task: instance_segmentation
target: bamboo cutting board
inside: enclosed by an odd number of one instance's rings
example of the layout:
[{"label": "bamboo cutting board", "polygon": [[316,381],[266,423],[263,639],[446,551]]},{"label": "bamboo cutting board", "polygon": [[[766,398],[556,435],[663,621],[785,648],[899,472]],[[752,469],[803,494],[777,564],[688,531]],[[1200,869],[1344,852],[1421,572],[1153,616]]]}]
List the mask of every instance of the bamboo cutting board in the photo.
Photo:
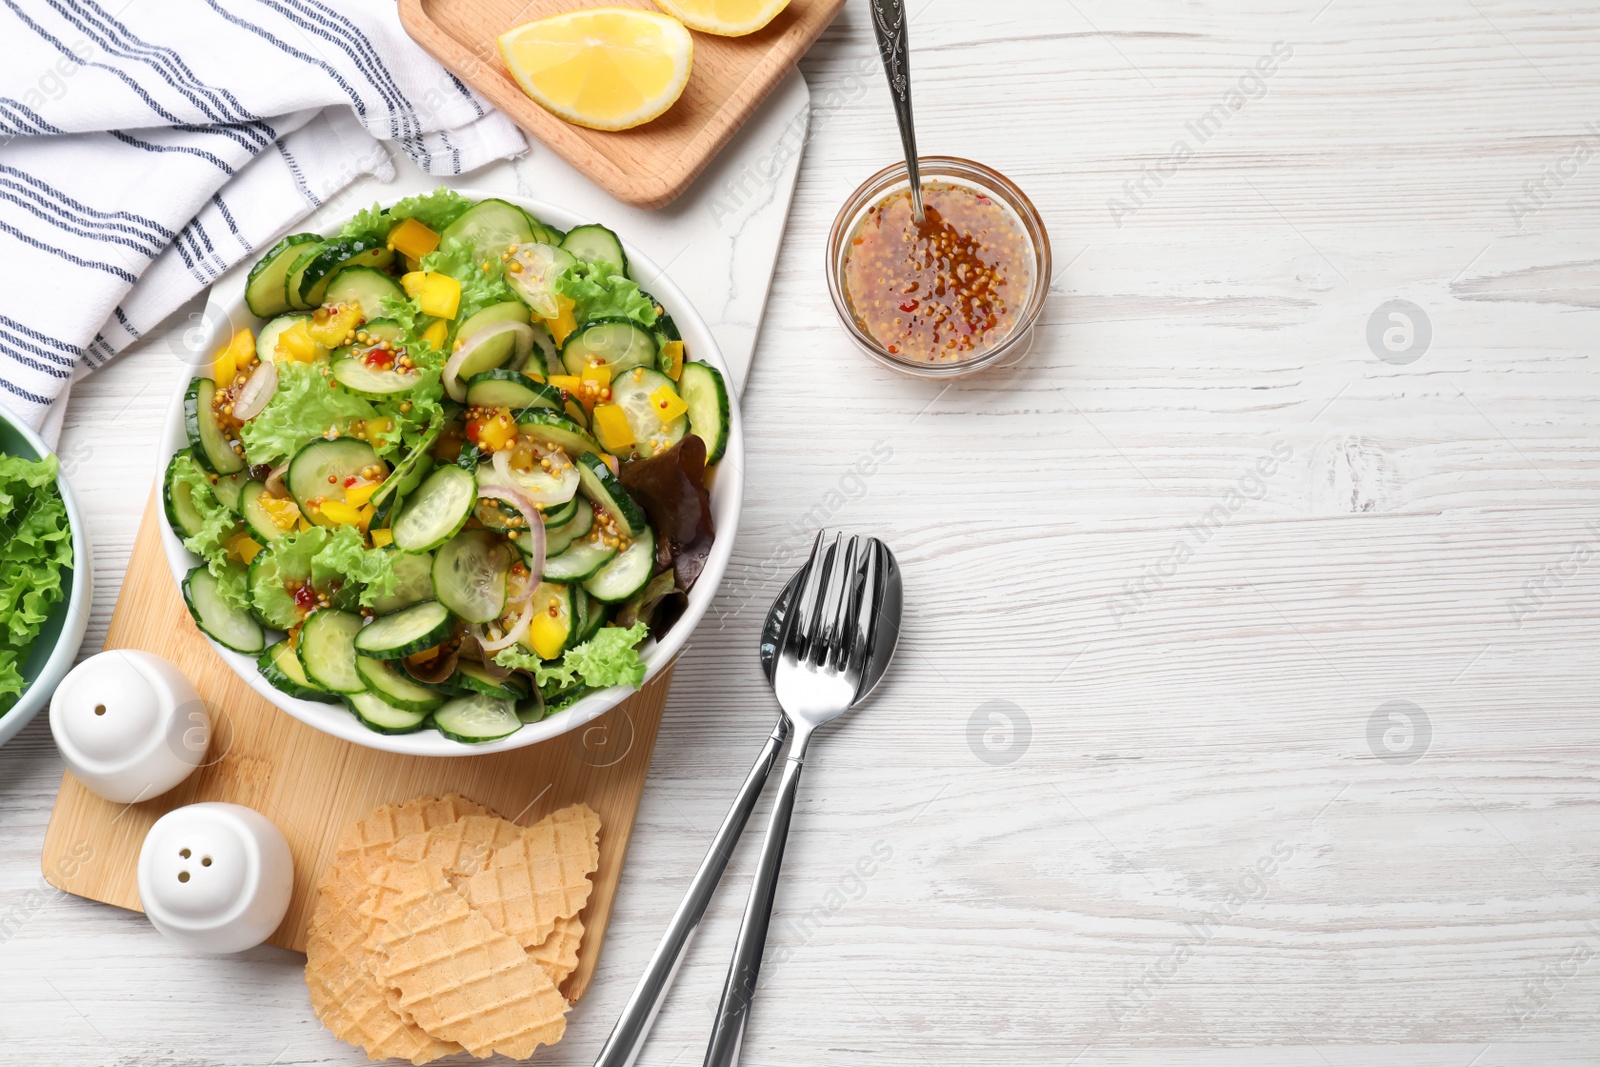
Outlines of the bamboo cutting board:
[{"label": "bamboo cutting board", "polygon": [[42,864],[46,880],[65,892],[140,911],[136,873],[139,850],[150,826],[167,811],[200,801],[228,801],[256,809],[273,821],[287,837],[295,865],[294,895],[286,918],[268,943],[302,952],[316,884],[344,827],[376,805],[455,791],[525,826],[572,802],[585,801],[601,815],[600,859],[586,911],[579,967],[562,987],[572,1001],[587,989],[595,968],[647,773],[671,676],[670,667],[637,694],[583,729],[526,748],[481,757],[431,758],[403,756],[360,747],[315,730],[262,700],[217,657],[193,624],[161,551],[158,501],[151,494],[104,647],[144,649],[172,660],[194,683],[213,717],[213,734],[205,765],[177,789],[145,803],[121,806],[90,794],[68,771],[63,779],[45,839]]},{"label": "bamboo cutting board", "polygon": [[425,49],[524,129],[617,199],[644,208],[661,208],[681,195],[838,14],[845,0],[793,0],[766,28],[744,37],[731,38],[693,32],[693,72],[682,96],[665,115],[630,131],[595,131],[565,122],[531,100],[509,75],[498,53],[497,38],[506,30],[546,16],[585,7],[628,6],[654,11],[662,10],[643,0],[399,0],[399,14],[406,31]]}]

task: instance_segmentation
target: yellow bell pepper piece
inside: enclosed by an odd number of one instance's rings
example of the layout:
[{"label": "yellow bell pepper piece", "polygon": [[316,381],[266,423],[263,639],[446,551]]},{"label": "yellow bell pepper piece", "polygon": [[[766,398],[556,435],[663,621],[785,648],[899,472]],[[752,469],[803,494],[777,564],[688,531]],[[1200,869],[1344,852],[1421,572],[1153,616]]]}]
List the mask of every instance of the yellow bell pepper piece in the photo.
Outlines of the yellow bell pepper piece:
[{"label": "yellow bell pepper piece", "polygon": [[315,360],[318,354],[319,347],[311,335],[307,320],[301,320],[281,332],[278,337],[275,348],[274,357],[276,361],[290,360],[309,363]]},{"label": "yellow bell pepper piece", "polygon": [[453,319],[459,308],[461,293],[461,285],[453,276],[440,272],[413,271],[402,276],[401,285],[407,295],[415,299],[423,313],[445,319]]},{"label": "yellow bell pepper piece", "polygon": [[375,437],[389,434],[394,428],[394,422],[392,418],[385,416],[365,419],[363,427],[366,439],[370,441]]},{"label": "yellow bell pepper piece", "polygon": [[369,504],[360,509],[359,518],[357,525],[365,533],[376,513],[376,508]]},{"label": "yellow bell pepper piece", "polygon": [[367,505],[381,483],[377,482],[369,482],[350,487],[345,490],[345,502],[354,507],[361,508]]},{"label": "yellow bell pepper piece", "polygon": [[248,565],[263,548],[261,544],[246,534],[241,532],[233,537],[227,542],[229,550],[243,562]]},{"label": "yellow bell pepper piece", "polygon": [[[543,659],[552,660],[561,656],[570,628],[570,621],[559,613],[559,601],[552,597],[548,604],[536,605],[537,609],[522,642]],[[550,609],[558,610],[558,614],[552,618]]]},{"label": "yellow bell pepper piece", "polygon": [[259,507],[265,511],[275,526],[286,531],[295,528],[302,518],[299,508],[292,500],[262,494],[257,501]]},{"label": "yellow bell pepper piece", "polygon": [[421,339],[427,342],[437,351],[444,351],[449,331],[448,323],[443,319],[438,319],[421,332]]},{"label": "yellow bell pepper piece", "polygon": [[547,325],[558,348],[565,344],[566,339],[577,327],[573,312],[575,305],[571,299],[557,294],[556,300],[559,311],[557,317],[545,320]]},{"label": "yellow bell pepper piece", "polygon": [[616,404],[604,404],[595,406],[593,416],[593,427],[602,445],[611,452],[623,451],[635,443],[635,438],[625,412]]},{"label": "yellow bell pepper piece", "polygon": [[341,501],[326,499],[321,502],[317,510],[320,516],[332,524],[357,526],[361,523],[361,513],[357,508]]},{"label": "yellow bell pepper piece", "polygon": [[250,329],[242,329],[230,338],[229,342],[215,357],[213,369],[215,381],[219,387],[225,387],[231,383],[239,371],[247,364],[254,353],[254,337]]},{"label": "yellow bell pepper piece", "polygon": [[318,344],[328,348],[338,347],[346,343],[346,339],[363,320],[360,306],[340,305],[337,310],[324,315],[321,310],[314,314],[307,329],[310,337]]},{"label": "yellow bell pepper piece", "polygon": [[667,377],[675,381],[680,379],[684,361],[684,346],[682,341],[667,341],[662,345],[661,355],[665,363],[663,371]]},{"label": "yellow bell pepper piece", "polygon": [[668,386],[664,385],[650,393],[651,406],[663,424],[672,422],[686,413],[688,407],[675,390]]},{"label": "yellow bell pepper piece", "polygon": [[568,375],[551,375],[545,383],[552,387],[564,390],[570,393],[576,393],[580,390],[581,380],[578,376]]},{"label": "yellow bell pepper piece", "polygon": [[298,521],[298,530],[303,531],[313,529],[312,525],[303,515]]},{"label": "yellow bell pepper piece", "polygon": [[584,367],[580,377],[581,382],[594,382],[601,388],[607,387],[611,384],[612,372],[611,366],[607,364],[592,364]]},{"label": "yellow bell pepper piece", "polygon": [[371,540],[374,547],[379,548],[387,546],[393,543],[393,535],[392,530],[386,528],[371,531]]},{"label": "yellow bell pepper piece", "polygon": [[437,249],[441,236],[430,228],[414,219],[406,219],[390,230],[386,241],[388,248],[399,252],[404,255],[418,260]]}]

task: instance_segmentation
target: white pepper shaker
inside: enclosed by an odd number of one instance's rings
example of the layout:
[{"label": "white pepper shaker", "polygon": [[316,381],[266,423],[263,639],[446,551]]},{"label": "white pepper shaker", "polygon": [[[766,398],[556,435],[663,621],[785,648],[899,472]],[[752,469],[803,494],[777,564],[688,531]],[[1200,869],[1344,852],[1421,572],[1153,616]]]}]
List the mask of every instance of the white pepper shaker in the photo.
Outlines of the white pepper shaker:
[{"label": "white pepper shaker", "polygon": [[269,819],[251,808],[223,802],[205,802],[178,808],[161,817],[151,828],[142,847],[138,865],[138,884],[142,905],[153,926],[168,939],[192,951],[203,953],[234,953],[260,944],[278,928],[287,912],[292,894],[294,866],[285,836]]},{"label": "white pepper shaker", "polygon": [[51,699],[50,720],[53,737],[70,771],[93,793],[113,802],[136,803],[163,794],[184,781],[204,760],[210,737],[211,718],[193,685],[171,662],[149,652],[116,648],[90,657],[67,674]]}]

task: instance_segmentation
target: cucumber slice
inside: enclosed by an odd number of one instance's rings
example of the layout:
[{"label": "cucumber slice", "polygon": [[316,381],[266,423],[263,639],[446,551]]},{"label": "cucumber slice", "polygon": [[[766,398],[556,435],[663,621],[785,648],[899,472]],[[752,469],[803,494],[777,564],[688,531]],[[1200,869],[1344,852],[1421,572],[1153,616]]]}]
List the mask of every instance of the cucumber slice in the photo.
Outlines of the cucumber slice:
[{"label": "cucumber slice", "polygon": [[241,495],[242,506],[240,512],[251,535],[265,545],[281,539],[289,534],[293,528],[285,530],[275,522],[271,514],[261,503],[263,497],[267,496],[267,490],[264,482],[252,480],[245,487]]},{"label": "cucumber slice", "polygon": [[435,549],[447,542],[458,532],[472,514],[476,501],[477,485],[472,473],[457,466],[443,466],[433,471],[408,500],[391,527],[396,547],[407,552],[423,552]]},{"label": "cucumber slice", "polygon": [[565,237],[565,233],[532,215],[525,212],[535,232],[535,241],[559,247]]},{"label": "cucumber slice", "polygon": [[362,629],[355,639],[355,649],[360,655],[381,660],[399,659],[434,647],[446,639],[454,629],[454,622],[448,609],[441,602],[429,600],[378,618]]},{"label": "cucumber slice", "polygon": [[552,453],[552,468],[548,470],[535,466],[527,470],[512,470],[513,477],[508,483],[491,463],[481,464],[477,472],[479,486],[497,486],[518,489],[527,494],[532,501],[550,506],[562,505],[575,498],[581,483],[576,467],[562,453],[559,457]]},{"label": "cucumber slice", "polygon": [[582,325],[568,337],[561,351],[562,362],[568,375],[580,376],[587,365],[606,365],[611,367],[613,381],[624,371],[639,367],[656,368],[658,347],[651,332],[633,320],[624,318],[602,318]]},{"label": "cucumber slice", "polygon": [[580,495],[576,494],[564,504],[547,507],[541,514],[543,524],[547,530],[564,525],[572,520],[576,516],[579,505]]},{"label": "cucumber slice", "polygon": [[456,323],[450,334],[450,341],[469,338],[476,332],[488,326],[508,321],[529,323],[531,318],[528,307],[520,301],[514,300],[491,305]]},{"label": "cucumber slice", "polygon": [[288,640],[280,640],[265,650],[257,662],[259,671],[269,683],[284,693],[298,698],[327,703],[339,703],[339,698],[311,682],[306,676],[294,649]]},{"label": "cucumber slice", "polygon": [[586,598],[584,625],[575,640],[575,644],[585,643],[597,633],[605,624],[610,613],[610,605],[595,598],[580,588],[579,592]]},{"label": "cucumber slice", "polygon": [[725,453],[730,430],[730,406],[728,392],[722,375],[714,368],[702,362],[685,363],[677,388],[688,409],[687,416],[690,431],[705,441],[708,466],[717,463]]},{"label": "cucumber slice", "polygon": [[579,424],[565,416],[546,409],[534,408],[516,412],[513,417],[518,425],[518,432],[546,451],[559,448],[570,457],[590,453],[598,454],[604,451],[597,441]]},{"label": "cucumber slice", "polygon": [[433,560],[430,553],[409,553],[391,549],[394,556],[394,566],[398,581],[393,593],[376,599],[370,606],[378,616],[388,615],[424,601],[430,601],[434,599],[431,571]]},{"label": "cucumber slice", "polygon": [[347,238],[328,242],[307,262],[296,261],[291,276],[297,277],[300,306],[314,308],[324,304],[326,292],[335,276],[345,269],[383,267],[393,260],[393,252],[382,238],[368,236]]},{"label": "cucumber slice", "polygon": [[498,534],[507,535],[521,532],[525,527],[519,511],[500,501],[480,497],[475,507],[474,516],[484,528]]},{"label": "cucumber slice", "polygon": [[570,546],[589,533],[593,525],[594,517],[594,510],[588,498],[575,498],[577,505],[571,517],[567,522],[555,527],[546,527],[546,553],[547,559],[563,552]]},{"label": "cucumber slice", "polygon": [[383,299],[405,300],[403,289],[387,274],[370,266],[346,265],[334,274],[322,295],[322,302],[330,304],[353,304],[360,307],[363,318],[371,323],[382,318],[384,312]]},{"label": "cucumber slice", "polygon": [[442,704],[445,698],[440,693],[415,681],[385,660],[357,655],[357,671],[368,686],[369,692],[393,707],[405,711],[428,712]]},{"label": "cucumber slice", "polygon": [[218,477],[212,485],[213,492],[220,504],[237,514],[241,514],[241,500],[246,486],[251,480],[250,473],[246,470],[232,474]]},{"label": "cucumber slice", "polygon": [[361,615],[329,607],[315,611],[306,619],[299,636],[297,652],[308,679],[334,693],[347,694],[364,692],[367,687],[356,669],[356,655],[354,641],[364,625]]},{"label": "cucumber slice", "polygon": [[595,575],[619,553],[617,547],[602,544],[593,539],[587,538],[572,544],[562,552],[546,560],[543,576],[545,580],[555,582],[580,582]]},{"label": "cucumber slice", "polygon": [[676,396],[678,391],[671,379],[656,370],[640,367],[625,372],[611,381],[612,401],[622,409],[628,420],[634,439],[634,456],[652,457],[673,447],[688,432],[689,420],[685,414],[668,421],[662,422],[652,394],[663,387]]},{"label": "cucumber slice", "polygon": [[353,347],[338,350],[329,367],[334,379],[351,391],[365,398],[382,401],[410,392],[421,380],[421,372],[413,371],[408,373],[392,368],[375,367],[366,362],[362,355],[369,349]]},{"label": "cucumber slice", "polygon": [[290,263],[284,276],[284,290],[282,298],[287,310],[308,311],[314,306],[300,299],[301,283],[303,272],[320,254],[327,246],[327,241],[320,240],[301,246],[300,252]]},{"label": "cucumber slice", "polygon": [[547,377],[565,372],[560,357],[560,352],[547,325],[541,321],[531,322],[534,335],[534,345],[524,366],[519,369]]},{"label": "cucumber slice", "polygon": [[614,232],[599,224],[590,224],[577,227],[569,231],[561,243],[561,247],[586,262],[609,264],[615,272],[625,275],[628,273],[628,262],[620,240]]},{"label": "cucumber slice", "polygon": [[385,504],[395,494],[407,495],[419,485],[422,479],[432,468],[432,460],[429,454],[443,429],[446,420],[435,416],[422,436],[407,455],[395,467],[389,476],[374,494],[370,502],[382,512]]},{"label": "cucumber slice", "polygon": [[511,675],[499,681],[482,665],[466,660],[461,660],[452,682],[460,693],[477,693],[509,700],[523,700],[528,694],[528,685],[518,675]]},{"label": "cucumber slice", "polygon": [[419,731],[428,720],[428,711],[403,710],[374,692],[359,692],[345,695],[345,703],[363,724],[375,732],[383,734],[404,734]]},{"label": "cucumber slice", "polygon": [[[520,363],[525,354],[518,351],[518,339],[513,333],[503,333],[480,344],[463,358],[457,369],[458,380],[469,382],[475,377],[514,361]],[[463,339],[468,339],[472,335],[463,333]]]},{"label": "cucumber slice", "polygon": [[183,593],[187,606],[199,629],[223,646],[238,652],[252,654],[261,652],[265,646],[265,635],[259,623],[245,611],[231,607],[221,599],[218,588],[218,579],[203,565],[190,571],[183,581]]},{"label": "cucumber slice", "polygon": [[279,339],[284,332],[299,322],[310,322],[309,314],[291,313],[276,317],[261,327],[256,338],[256,356],[262,363],[273,362],[278,359],[277,350]]},{"label": "cucumber slice", "polygon": [[196,378],[191,381],[184,398],[185,423],[192,454],[203,470],[219,474],[231,474],[244,470],[246,465],[244,457],[236,451],[216,419],[213,407],[216,385],[211,378]]},{"label": "cucumber slice", "polygon": [[493,369],[474,376],[468,381],[465,396],[468,405],[478,407],[505,407],[515,410],[542,408],[561,413],[565,410],[561,391],[540,383],[518,371],[503,369]]},{"label": "cucumber slice", "polygon": [[517,261],[522,269],[518,272],[506,274],[506,279],[519,298],[531,308],[534,313],[545,319],[556,319],[562,311],[553,288],[554,280],[578,262],[574,255],[556,246],[545,243],[526,244],[518,253]]},{"label": "cucumber slice", "polygon": [[247,280],[245,298],[251,312],[258,317],[268,319],[289,309],[285,294],[285,277],[291,265],[305,250],[304,246],[322,241],[318,234],[302,233],[287,236],[276,244],[251,268]]},{"label": "cucumber slice", "polygon": [[432,576],[435,591],[440,603],[469,623],[486,623],[496,620],[504,613],[507,594],[507,579],[511,563],[511,553],[503,539],[485,530],[464,530],[436,550]]},{"label": "cucumber slice", "polygon": [[532,687],[529,696],[517,702],[516,707],[516,713],[520,721],[526,724],[540,721],[547,716],[542,694],[537,687]]},{"label": "cucumber slice", "polygon": [[194,536],[204,528],[205,523],[193,499],[192,488],[187,482],[178,482],[177,475],[181,472],[195,470],[194,459],[188,451],[180,451],[170,460],[163,482],[163,499],[165,513],[169,524],[175,533],[182,539]]},{"label": "cucumber slice", "polygon": [[600,457],[592,452],[583,454],[576,463],[584,493],[592,500],[611,515],[622,534],[629,538],[637,538],[641,532],[649,529],[647,515]]},{"label": "cucumber slice", "polygon": [[331,440],[317,439],[302,447],[290,461],[284,484],[309,521],[326,527],[339,525],[321,515],[320,504],[325,501],[345,502],[345,482],[350,478],[362,478],[362,472],[381,465],[376,453],[368,443],[354,438],[338,438]]},{"label": "cucumber slice", "polygon": [[535,241],[535,230],[527,215],[518,207],[500,199],[486,199],[474,205],[443,230],[440,239],[441,248],[457,242],[472,248],[479,259],[492,255],[496,258],[511,245],[529,244]]},{"label": "cucumber slice", "polygon": [[450,739],[466,743],[485,743],[506,737],[520,729],[522,725],[512,700],[480,693],[474,693],[451,699],[432,713],[432,722],[439,732]]},{"label": "cucumber slice", "polygon": [[608,603],[618,603],[627,599],[647,584],[653,572],[655,553],[655,539],[650,527],[644,527],[630,545],[603,567],[600,571],[583,583],[584,590],[596,599]]}]

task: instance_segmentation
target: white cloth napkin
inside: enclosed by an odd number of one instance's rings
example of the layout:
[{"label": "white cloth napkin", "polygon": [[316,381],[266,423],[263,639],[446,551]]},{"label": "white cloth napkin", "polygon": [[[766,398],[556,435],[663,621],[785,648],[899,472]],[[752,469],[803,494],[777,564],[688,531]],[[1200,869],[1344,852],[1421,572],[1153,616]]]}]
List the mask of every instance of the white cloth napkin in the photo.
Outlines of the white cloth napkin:
[{"label": "white cloth napkin", "polygon": [[71,379],[102,365],[240,260],[253,255],[360,176],[393,177],[390,151],[402,152],[428,173],[453,176],[527,149],[520,130],[412,43],[390,0],[173,0],[0,0],[0,36],[9,51],[0,75],[0,401],[52,440]]}]

